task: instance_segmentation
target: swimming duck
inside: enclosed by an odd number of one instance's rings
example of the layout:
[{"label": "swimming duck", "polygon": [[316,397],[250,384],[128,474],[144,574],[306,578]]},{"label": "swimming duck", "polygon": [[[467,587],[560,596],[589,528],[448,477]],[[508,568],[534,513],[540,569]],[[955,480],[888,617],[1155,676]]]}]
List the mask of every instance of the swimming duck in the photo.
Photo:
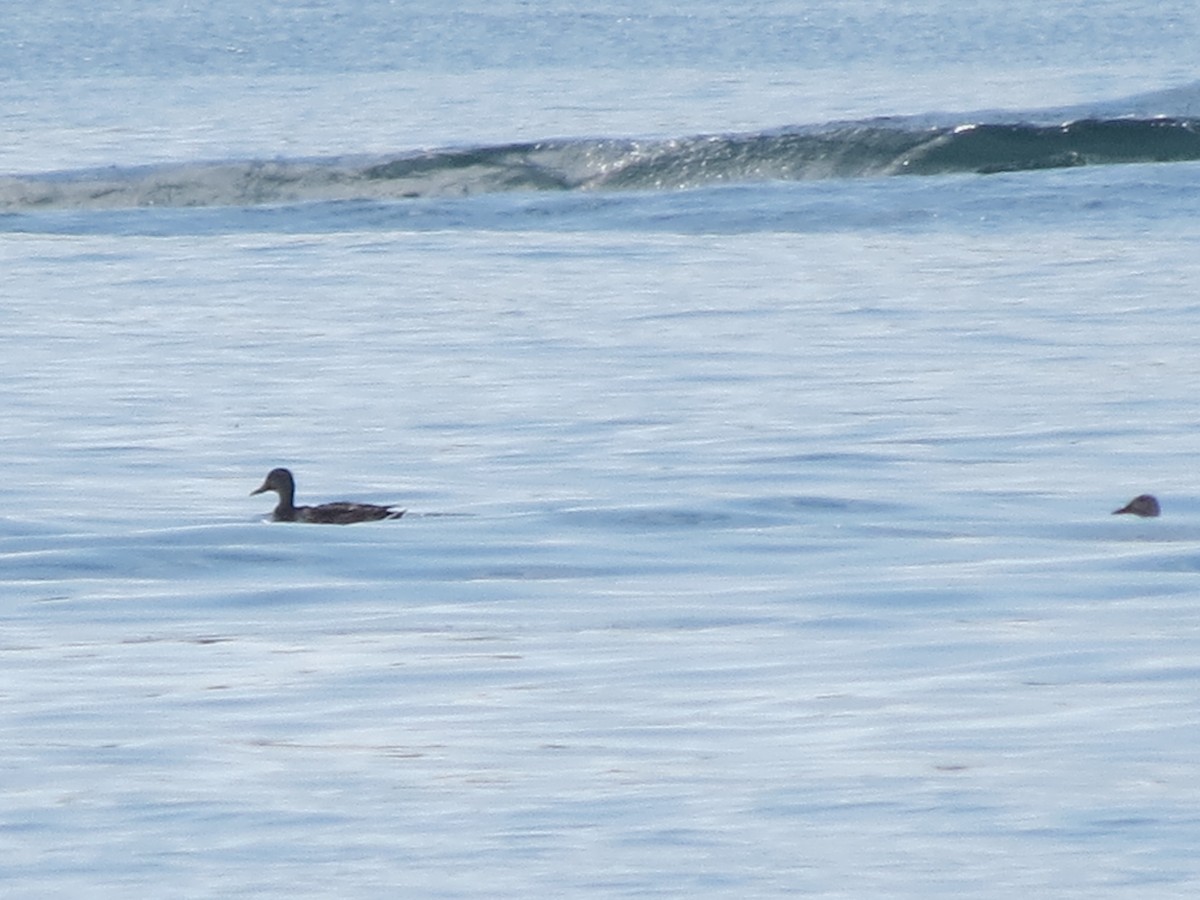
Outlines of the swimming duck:
[{"label": "swimming duck", "polygon": [[1153,495],[1145,494],[1136,497],[1123,507],[1113,511],[1113,514],[1131,514],[1141,517],[1157,517],[1161,513],[1159,502]]},{"label": "swimming duck", "polygon": [[251,492],[251,496],[270,491],[277,492],[280,501],[273,511],[273,520],[284,522],[303,522],[323,524],[349,524],[375,520],[400,518],[406,510],[397,510],[387,506],[350,502],[336,502],[313,506],[294,506],[295,482],[292,474],[287,468],[276,468],[270,471],[259,488]]}]

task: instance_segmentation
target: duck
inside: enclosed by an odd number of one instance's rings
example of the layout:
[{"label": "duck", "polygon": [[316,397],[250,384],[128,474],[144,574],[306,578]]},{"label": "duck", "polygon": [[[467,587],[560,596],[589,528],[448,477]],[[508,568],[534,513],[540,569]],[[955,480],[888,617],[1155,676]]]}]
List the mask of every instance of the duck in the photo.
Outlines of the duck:
[{"label": "duck", "polygon": [[251,496],[270,491],[278,493],[279,501],[272,514],[273,521],[283,522],[301,522],[321,524],[349,524],[387,519],[399,519],[406,511],[387,506],[353,502],[335,502],[312,506],[294,506],[295,482],[292,472],[286,468],[275,468],[270,471],[260,487],[251,492]]},{"label": "duck", "polygon": [[1118,509],[1114,510],[1112,514],[1130,514],[1142,517],[1159,517],[1161,510],[1159,502],[1155,496],[1148,494],[1142,494],[1134,498],[1124,506]]}]

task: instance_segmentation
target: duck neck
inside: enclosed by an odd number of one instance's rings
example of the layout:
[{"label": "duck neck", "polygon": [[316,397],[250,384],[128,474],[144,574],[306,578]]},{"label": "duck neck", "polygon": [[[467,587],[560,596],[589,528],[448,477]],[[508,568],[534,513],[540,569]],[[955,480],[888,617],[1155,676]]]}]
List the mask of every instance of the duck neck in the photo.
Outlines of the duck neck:
[{"label": "duck neck", "polygon": [[294,504],[294,487],[287,489],[279,490],[279,501],[274,511],[273,517],[277,521],[284,521],[291,522],[296,520],[297,514]]}]

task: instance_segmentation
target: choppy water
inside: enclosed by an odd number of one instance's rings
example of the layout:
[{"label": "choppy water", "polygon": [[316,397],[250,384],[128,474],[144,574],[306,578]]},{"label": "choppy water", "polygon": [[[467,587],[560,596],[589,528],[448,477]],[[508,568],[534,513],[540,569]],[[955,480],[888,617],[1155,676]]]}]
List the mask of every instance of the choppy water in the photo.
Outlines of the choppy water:
[{"label": "choppy water", "polygon": [[[853,5],[809,28],[785,9],[638,18],[448,8],[394,20],[378,6],[209,8],[163,24],[114,2],[79,20],[109,40],[88,44],[54,5],[15,16],[13,142],[3,153],[5,302],[0,307],[2,637],[0,872],[10,896],[812,896],[1189,897],[1195,889],[1199,527],[1195,482],[1196,186],[1194,85],[1171,78],[1189,9],[1051,11],[1059,55],[1036,43],[1034,8],[1011,8],[1013,28],[988,12]],[[340,528],[266,523],[271,501],[247,495],[276,464],[296,470],[301,503],[351,498],[407,506],[403,520]],[[654,79],[619,65],[649,46],[675,48]],[[1109,515],[1142,490],[1164,501],[1157,521]],[[399,82],[408,83],[407,131],[382,124]],[[407,71],[381,63],[399,32],[409,35]],[[999,50],[972,70],[972,25]],[[945,161],[918,178],[884,177],[916,159]],[[1149,30],[1162,35],[1156,63],[1130,49]],[[1004,57],[1030,66],[990,87]],[[815,71],[823,90],[795,91]],[[1086,69],[1090,49],[1112,70]]]}]

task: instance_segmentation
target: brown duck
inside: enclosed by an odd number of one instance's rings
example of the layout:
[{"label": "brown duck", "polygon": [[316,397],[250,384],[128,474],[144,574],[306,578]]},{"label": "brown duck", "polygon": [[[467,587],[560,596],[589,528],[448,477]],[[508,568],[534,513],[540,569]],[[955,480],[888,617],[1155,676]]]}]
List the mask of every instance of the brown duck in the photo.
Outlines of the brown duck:
[{"label": "brown duck", "polygon": [[288,522],[302,522],[322,524],[348,524],[386,519],[399,519],[406,510],[397,510],[392,507],[352,502],[335,502],[314,506],[294,506],[295,482],[292,474],[287,468],[275,468],[269,472],[261,486],[252,492],[251,496],[274,490],[280,498],[272,517],[275,521]]}]

